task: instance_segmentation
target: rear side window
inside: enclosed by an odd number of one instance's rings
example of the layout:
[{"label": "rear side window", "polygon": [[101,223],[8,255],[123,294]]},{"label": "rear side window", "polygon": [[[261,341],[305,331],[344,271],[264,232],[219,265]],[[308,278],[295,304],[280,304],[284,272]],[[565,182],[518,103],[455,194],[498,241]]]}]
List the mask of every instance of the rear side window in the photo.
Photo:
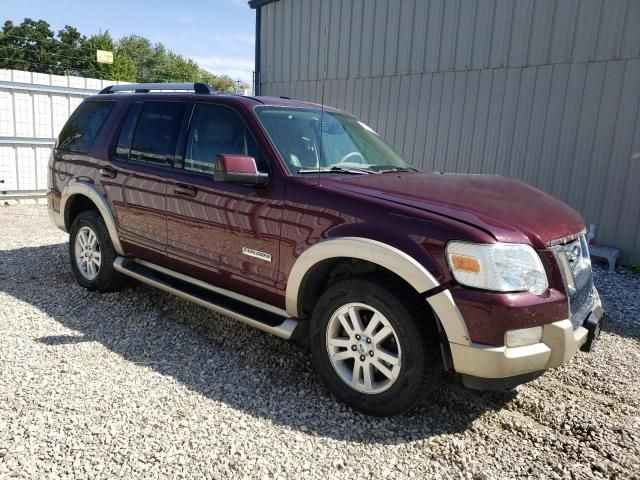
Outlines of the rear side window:
[{"label": "rear side window", "polygon": [[[178,131],[182,121],[186,103],[180,102],[146,102],[140,107],[133,106],[123,126],[116,150],[117,156],[127,158],[125,150],[129,150],[128,159],[163,165],[172,165]],[[129,138],[130,132],[135,128],[133,138]],[[139,115],[136,111],[141,108]]]},{"label": "rear side window", "polygon": [[57,149],[65,151],[83,153],[88,153],[97,138],[100,131],[114,106],[114,102],[108,101],[85,101],[78,106],[69,119],[61,131],[58,138]]},{"label": "rear side window", "polygon": [[132,105],[125,121],[121,129],[116,148],[116,157],[127,160],[129,157],[133,138],[138,119],[143,106],[141,102]]}]

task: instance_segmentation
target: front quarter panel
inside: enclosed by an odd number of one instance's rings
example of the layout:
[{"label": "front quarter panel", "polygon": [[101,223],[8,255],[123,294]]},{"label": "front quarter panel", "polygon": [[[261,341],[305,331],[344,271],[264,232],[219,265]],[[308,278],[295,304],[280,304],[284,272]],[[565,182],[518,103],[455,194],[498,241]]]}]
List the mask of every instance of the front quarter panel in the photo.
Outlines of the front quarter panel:
[{"label": "front quarter panel", "polygon": [[[375,263],[399,275],[421,294],[452,280],[444,254],[445,243],[452,238],[481,242],[495,241],[484,232],[454,220],[396,205],[375,198],[325,187],[315,179],[291,177],[287,187],[287,200],[283,217],[281,244],[281,268],[282,282],[279,287],[285,290],[287,312],[294,317],[298,315],[300,287],[306,274],[314,265],[328,258],[357,258]],[[464,321],[449,292],[445,290],[429,297],[428,301],[440,320],[449,340],[467,345],[470,340]]]},{"label": "front quarter panel", "polygon": [[447,241],[454,239],[488,243],[496,241],[487,234],[475,228],[456,221],[411,208],[393,204],[373,197],[366,197],[350,192],[325,187],[314,178],[289,177],[287,185],[286,205],[283,219],[281,249],[281,271],[284,275],[282,285],[286,284],[289,275],[300,254],[322,240],[350,237],[365,238],[386,244],[403,252],[415,260],[441,284],[452,279],[443,252]]}]

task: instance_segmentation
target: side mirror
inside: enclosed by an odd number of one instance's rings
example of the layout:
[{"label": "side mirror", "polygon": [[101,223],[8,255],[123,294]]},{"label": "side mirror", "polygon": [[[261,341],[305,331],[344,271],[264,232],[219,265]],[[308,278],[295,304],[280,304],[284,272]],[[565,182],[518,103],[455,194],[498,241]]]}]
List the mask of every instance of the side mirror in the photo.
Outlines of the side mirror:
[{"label": "side mirror", "polygon": [[214,176],[215,181],[238,183],[248,185],[261,186],[266,184],[269,177],[267,173],[263,173],[258,171],[254,157],[237,154],[221,154],[216,157]]}]

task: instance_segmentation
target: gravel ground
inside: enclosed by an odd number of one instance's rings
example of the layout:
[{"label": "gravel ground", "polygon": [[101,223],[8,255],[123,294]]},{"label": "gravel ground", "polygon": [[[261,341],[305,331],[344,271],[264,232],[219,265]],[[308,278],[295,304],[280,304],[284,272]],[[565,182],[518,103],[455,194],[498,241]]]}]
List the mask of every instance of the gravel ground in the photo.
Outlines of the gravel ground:
[{"label": "gravel ground", "polygon": [[136,282],[122,292],[102,295],[88,292],[76,285],[67,262],[67,236],[50,225],[45,206],[0,207],[0,478],[242,478],[494,478],[640,478],[640,277],[621,271],[611,276],[596,268],[596,280],[609,315],[596,353],[578,355],[569,364],[509,393],[480,393],[463,389],[455,378],[447,378],[428,406],[404,416],[388,419],[367,418],[348,409],[331,398],[311,369],[308,351]]}]

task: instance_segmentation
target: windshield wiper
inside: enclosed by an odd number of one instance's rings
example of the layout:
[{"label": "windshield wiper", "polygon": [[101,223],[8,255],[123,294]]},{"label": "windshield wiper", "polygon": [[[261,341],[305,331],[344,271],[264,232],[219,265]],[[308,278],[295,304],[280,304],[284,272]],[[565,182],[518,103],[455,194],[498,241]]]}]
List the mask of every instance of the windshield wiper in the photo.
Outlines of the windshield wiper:
[{"label": "windshield wiper", "polygon": [[377,173],[401,172],[411,172],[411,171],[415,172],[419,172],[419,170],[415,168],[411,167],[393,167],[391,168],[376,170]]},{"label": "windshield wiper", "polygon": [[363,174],[367,174],[378,173],[372,170],[348,167],[330,166],[332,167],[310,168],[304,168],[297,171],[298,174],[325,173],[340,173]]}]

